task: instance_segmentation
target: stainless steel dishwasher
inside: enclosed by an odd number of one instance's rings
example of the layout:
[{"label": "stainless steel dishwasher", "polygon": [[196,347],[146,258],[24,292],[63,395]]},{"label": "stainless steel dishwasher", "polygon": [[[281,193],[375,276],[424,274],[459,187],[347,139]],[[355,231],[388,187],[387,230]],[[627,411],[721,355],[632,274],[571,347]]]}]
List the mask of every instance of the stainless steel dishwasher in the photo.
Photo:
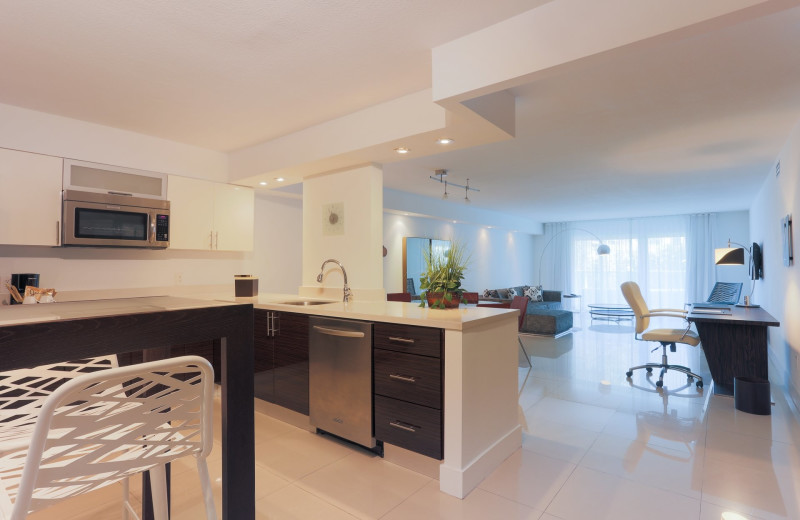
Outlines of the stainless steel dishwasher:
[{"label": "stainless steel dishwasher", "polygon": [[309,376],[310,380],[309,401],[310,424],[318,429],[346,439],[371,449],[377,448],[373,433],[372,402],[372,323],[350,320],[312,316],[309,321]]}]

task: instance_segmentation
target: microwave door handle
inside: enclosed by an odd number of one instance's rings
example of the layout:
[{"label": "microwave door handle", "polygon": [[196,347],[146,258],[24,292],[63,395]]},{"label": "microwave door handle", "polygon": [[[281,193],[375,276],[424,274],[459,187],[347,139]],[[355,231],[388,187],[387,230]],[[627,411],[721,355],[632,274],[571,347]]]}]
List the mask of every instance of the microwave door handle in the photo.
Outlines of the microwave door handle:
[{"label": "microwave door handle", "polygon": [[150,244],[155,245],[156,241],[156,222],[155,215],[151,213],[150,218],[150,238],[149,240]]}]

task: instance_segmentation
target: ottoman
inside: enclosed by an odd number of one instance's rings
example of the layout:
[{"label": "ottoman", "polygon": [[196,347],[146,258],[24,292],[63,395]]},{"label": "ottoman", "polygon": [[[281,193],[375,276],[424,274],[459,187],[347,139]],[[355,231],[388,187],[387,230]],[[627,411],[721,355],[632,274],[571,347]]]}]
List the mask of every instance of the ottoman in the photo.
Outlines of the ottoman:
[{"label": "ottoman", "polygon": [[529,310],[524,319],[521,331],[527,333],[543,335],[557,336],[567,332],[573,327],[573,314],[571,311],[550,309],[537,309],[535,310]]}]

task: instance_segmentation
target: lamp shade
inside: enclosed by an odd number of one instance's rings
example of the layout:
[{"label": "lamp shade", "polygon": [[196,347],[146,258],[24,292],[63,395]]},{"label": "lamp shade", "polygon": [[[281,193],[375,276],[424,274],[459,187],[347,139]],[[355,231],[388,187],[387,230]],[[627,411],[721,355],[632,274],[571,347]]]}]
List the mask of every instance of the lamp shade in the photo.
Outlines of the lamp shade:
[{"label": "lamp shade", "polygon": [[600,255],[606,255],[610,254],[610,247],[606,244],[602,244],[602,243],[598,246],[597,250],[597,254]]},{"label": "lamp shade", "polygon": [[717,248],[715,251],[715,265],[744,265],[745,261],[744,248]]}]

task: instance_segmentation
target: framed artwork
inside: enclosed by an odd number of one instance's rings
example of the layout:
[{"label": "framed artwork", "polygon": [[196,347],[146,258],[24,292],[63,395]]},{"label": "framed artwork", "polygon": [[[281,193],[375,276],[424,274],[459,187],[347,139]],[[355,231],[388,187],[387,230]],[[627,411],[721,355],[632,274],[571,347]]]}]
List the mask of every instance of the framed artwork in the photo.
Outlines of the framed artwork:
[{"label": "framed artwork", "polygon": [[327,236],[344,235],[344,202],[338,202],[323,205],[322,218],[322,226],[323,236]]},{"label": "framed artwork", "polygon": [[793,253],[792,230],[792,221],[791,214],[788,214],[781,220],[782,226],[783,257],[783,262],[785,266],[790,266],[793,262]]}]

